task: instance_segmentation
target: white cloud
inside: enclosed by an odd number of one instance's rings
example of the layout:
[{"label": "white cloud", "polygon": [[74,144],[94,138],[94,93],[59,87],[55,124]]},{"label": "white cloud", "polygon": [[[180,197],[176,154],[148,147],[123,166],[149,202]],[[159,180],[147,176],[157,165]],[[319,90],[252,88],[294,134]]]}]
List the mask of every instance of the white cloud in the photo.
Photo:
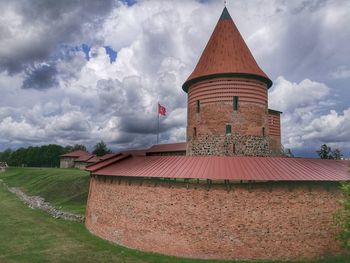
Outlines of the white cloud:
[{"label": "white cloud", "polygon": [[41,140],[46,137],[45,136],[45,131],[42,129],[37,129],[30,124],[26,121],[25,120],[17,121],[13,120],[11,117],[7,117],[1,121],[0,124],[0,136],[8,141],[27,141],[36,142]]},{"label": "white cloud", "polygon": [[325,84],[312,81],[308,79],[303,80],[299,84],[295,83],[291,83],[282,76],[281,76],[276,79],[274,84],[269,93],[270,97],[269,102],[269,107],[273,109],[277,109],[284,112],[294,111],[300,108],[314,106],[322,99],[329,94],[330,90]]},{"label": "white cloud", "polygon": [[304,132],[305,130],[305,135],[303,135],[303,140],[314,140],[330,142],[342,142],[348,145],[350,144],[350,107],[349,109],[344,110],[342,114],[338,114],[335,110],[331,110],[327,115],[323,115],[316,118],[312,120],[310,124],[305,127]]},{"label": "white cloud", "polygon": [[[60,143],[83,143],[89,146],[102,139],[115,148],[145,147],[155,142],[156,118],[156,106],[158,101],[167,107],[168,115],[161,123],[163,132],[161,136],[162,142],[184,141],[186,134],[186,95],[180,87],[193,69],[220,15],[223,5],[217,1],[202,2],[194,1],[141,1],[129,7],[119,2],[112,8],[101,8],[94,21],[74,19],[73,15],[77,12],[85,13],[85,7],[74,7],[72,13],[60,16],[56,26],[41,17],[34,23],[25,23],[25,19],[33,21],[17,9],[12,5],[5,6],[3,15],[0,19],[0,30],[6,41],[0,43],[0,62],[11,55],[15,58],[28,58],[30,63],[39,57],[46,63],[54,62],[58,87],[44,90],[20,89],[26,74],[9,75],[5,72],[0,73],[0,140],[9,142]],[[338,98],[333,85],[322,78],[347,79],[350,67],[348,61],[350,34],[344,27],[350,22],[347,12],[348,1],[256,1],[228,1],[228,8],[235,22],[261,67],[275,82],[270,92],[270,108],[283,111],[282,120],[283,143],[290,148],[313,147],[321,141],[333,143],[347,139],[346,131],[348,119],[348,102],[346,95]],[[64,38],[65,44],[75,46],[76,42],[92,44],[89,61],[85,60],[82,51],[68,57],[48,58],[53,50],[63,43],[54,32],[68,32]],[[112,65],[104,47],[110,46],[117,51],[117,59]],[[335,132],[338,134],[333,138],[329,135]],[[81,34],[70,35],[78,30]],[[39,45],[39,41],[45,42],[44,46]],[[71,9],[62,5],[63,10]],[[34,14],[43,14],[37,10]]]},{"label": "white cloud", "polygon": [[324,105],[328,108],[336,106],[330,97],[330,89],[324,83],[320,83],[306,79],[298,83],[292,83],[281,76],[275,81],[275,85],[269,94],[270,104],[273,108],[283,111],[282,117],[282,142],[286,148],[297,149],[305,148],[315,152],[321,144],[326,143],[330,145],[334,145],[338,148],[346,150],[350,148],[350,108],[345,109],[342,114],[338,114],[334,109],[327,112],[324,111]]},{"label": "white cloud", "polygon": [[345,79],[350,78],[350,67],[345,66],[341,66],[336,69],[336,70],[331,73],[331,76],[336,79]]}]

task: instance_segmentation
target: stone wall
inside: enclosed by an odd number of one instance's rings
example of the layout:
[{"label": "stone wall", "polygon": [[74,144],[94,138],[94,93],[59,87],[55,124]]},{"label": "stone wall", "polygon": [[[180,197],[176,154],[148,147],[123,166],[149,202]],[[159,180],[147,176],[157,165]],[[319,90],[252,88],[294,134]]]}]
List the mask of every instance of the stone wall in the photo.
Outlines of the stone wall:
[{"label": "stone wall", "polygon": [[73,168],[74,166],[74,160],[77,158],[69,157],[61,157],[60,160],[60,168]]},{"label": "stone wall", "polygon": [[335,241],[335,233],[332,216],[339,206],[340,193],[336,185],[329,182],[319,183],[308,182],[235,184],[230,187],[223,185],[212,185],[209,189],[206,184],[189,184],[149,180],[111,177],[91,177],[86,217],[86,226],[94,234],[121,245],[140,250],[184,257],[214,259],[257,259],[280,260],[313,259],[342,253],[339,243]]},{"label": "stone wall", "polygon": [[250,135],[242,136],[236,134],[230,135],[218,135],[214,136],[204,135],[198,135],[196,139],[188,141],[187,148],[188,155],[205,155],[228,156],[242,155],[249,156],[268,156],[272,155],[269,147],[270,143],[269,137],[255,136]]},{"label": "stone wall", "polygon": [[78,168],[82,170],[84,170],[88,164],[87,162],[83,161],[75,161],[74,164],[74,168]]}]

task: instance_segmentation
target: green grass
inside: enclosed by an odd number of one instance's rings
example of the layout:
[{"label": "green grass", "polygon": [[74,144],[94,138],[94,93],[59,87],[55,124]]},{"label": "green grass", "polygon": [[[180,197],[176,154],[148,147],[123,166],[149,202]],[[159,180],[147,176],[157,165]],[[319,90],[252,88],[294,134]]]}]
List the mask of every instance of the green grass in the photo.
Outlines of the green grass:
[{"label": "green grass", "polygon": [[[128,263],[139,262],[196,263],[213,261],[182,259],[128,249],[108,242],[90,234],[82,223],[72,222],[52,218],[43,211],[30,209],[17,199],[15,195],[6,191],[4,187],[0,186],[0,263],[13,262],[124,262]],[[57,205],[76,211],[84,211],[87,194],[88,182],[88,174],[78,170],[68,169],[12,168],[4,173],[0,173],[0,178],[11,186],[20,188],[30,194],[40,195]],[[334,262],[345,263],[350,261],[346,256],[324,260],[314,261],[314,263],[329,263]],[[215,261],[219,262],[238,262],[236,261]]]},{"label": "green grass", "polygon": [[0,178],[4,180],[10,187],[17,187],[26,193],[32,195],[36,195],[46,198],[44,199],[56,207],[62,207],[62,210],[76,213],[85,214],[85,210],[88,192],[89,182],[89,173],[78,169],[41,168],[8,168],[4,173],[0,174]]}]

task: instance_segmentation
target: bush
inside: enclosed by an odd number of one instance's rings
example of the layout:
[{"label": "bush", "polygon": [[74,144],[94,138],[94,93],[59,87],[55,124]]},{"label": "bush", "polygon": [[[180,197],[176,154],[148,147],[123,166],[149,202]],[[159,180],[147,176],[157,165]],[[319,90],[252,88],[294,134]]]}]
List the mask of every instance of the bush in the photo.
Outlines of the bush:
[{"label": "bush", "polygon": [[336,225],[338,228],[339,232],[337,236],[337,239],[341,241],[343,245],[346,249],[350,249],[350,183],[348,182],[342,182],[340,188],[342,192],[343,198],[341,201],[342,207],[337,213],[336,212],[335,219]]}]

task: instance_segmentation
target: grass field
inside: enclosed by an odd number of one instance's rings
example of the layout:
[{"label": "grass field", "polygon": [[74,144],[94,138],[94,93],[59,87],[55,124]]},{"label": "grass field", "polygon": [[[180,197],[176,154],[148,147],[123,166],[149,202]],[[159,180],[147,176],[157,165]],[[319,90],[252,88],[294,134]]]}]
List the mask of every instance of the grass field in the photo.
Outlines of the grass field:
[{"label": "grass field", "polygon": [[10,168],[4,173],[0,174],[0,178],[4,180],[10,187],[17,187],[28,194],[41,196],[56,207],[62,207],[62,210],[76,213],[85,214],[85,210],[87,198],[89,182],[89,173],[78,169],[39,168]]},{"label": "grass field", "polygon": [[[121,247],[101,239],[90,234],[82,223],[70,222],[59,219],[54,219],[43,211],[30,209],[17,199],[15,195],[8,192],[0,185],[0,262],[108,262],[124,262],[128,263],[137,262],[189,262],[213,262],[209,261],[184,259],[142,252]],[[0,173],[0,178],[11,186],[20,188],[29,194],[41,195],[56,205],[61,206],[68,211],[84,212],[88,186],[88,174],[79,170],[69,169],[12,168],[4,173]],[[346,262],[350,262],[347,258],[342,257],[319,261],[314,263]]]}]

